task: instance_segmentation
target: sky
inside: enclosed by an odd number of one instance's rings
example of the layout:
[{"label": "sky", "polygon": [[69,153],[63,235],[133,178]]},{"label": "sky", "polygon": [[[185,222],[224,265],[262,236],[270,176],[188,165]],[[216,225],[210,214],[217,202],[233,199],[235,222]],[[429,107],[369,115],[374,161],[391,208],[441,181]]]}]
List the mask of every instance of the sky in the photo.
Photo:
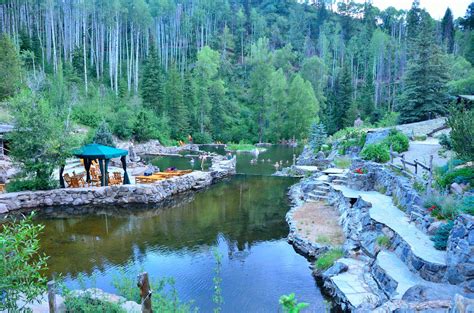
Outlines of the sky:
[{"label": "sky", "polygon": [[[465,15],[467,8],[472,1],[473,0],[420,0],[420,7],[426,9],[434,19],[441,19],[444,15],[444,14],[448,6],[452,10],[454,18],[457,18]],[[373,0],[373,5],[383,10],[390,6],[392,6],[398,9],[410,9],[413,2],[413,0]],[[365,2],[365,0],[355,0],[358,2]]]}]

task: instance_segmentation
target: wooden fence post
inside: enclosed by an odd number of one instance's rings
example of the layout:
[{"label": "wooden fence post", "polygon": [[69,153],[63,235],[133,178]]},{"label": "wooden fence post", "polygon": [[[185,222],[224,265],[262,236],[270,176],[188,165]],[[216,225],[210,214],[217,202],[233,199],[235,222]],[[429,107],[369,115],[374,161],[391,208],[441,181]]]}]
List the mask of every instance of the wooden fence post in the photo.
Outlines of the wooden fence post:
[{"label": "wooden fence post", "polygon": [[402,161],[401,159],[404,171],[406,171],[405,156],[403,153],[401,156]]},{"label": "wooden fence post", "polygon": [[432,189],[431,191],[432,186],[433,172],[433,155],[430,155],[429,168],[429,173],[427,189],[427,194],[430,195],[431,195]]},{"label": "wooden fence post", "polygon": [[152,313],[152,302],[151,300],[152,292],[150,288],[149,282],[148,273],[145,272],[138,275],[138,281],[137,285],[140,290],[141,303],[142,309],[142,313]]},{"label": "wooden fence post", "polygon": [[393,147],[391,143],[390,148],[390,153],[389,151],[390,155],[390,163],[393,164],[393,160],[394,162],[393,157]]},{"label": "wooden fence post", "polygon": [[415,172],[416,176],[417,175],[418,169],[418,162],[415,158],[414,162]]},{"label": "wooden fence post", "polygon": [[56,312],[56,308],[55,289],[55,282],[53,279],[52,281],[48,281],[47,284],[48,295],[49,311],[50,313],[54,313]]}]

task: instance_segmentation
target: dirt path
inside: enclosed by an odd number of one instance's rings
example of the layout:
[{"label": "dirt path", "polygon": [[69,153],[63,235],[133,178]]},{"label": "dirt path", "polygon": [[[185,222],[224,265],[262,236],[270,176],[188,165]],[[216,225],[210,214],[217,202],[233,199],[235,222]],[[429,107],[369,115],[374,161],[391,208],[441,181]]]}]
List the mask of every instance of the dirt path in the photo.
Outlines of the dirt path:
[{"label": "dirt path", "polygon": [[344,240],[344,235],[341,227],[338,222],[339,220],[339,216],[335,208],[327,205],[323,202],[307,202],[294,212],[293,216],[294,222],[295,220],[299,237],[322,244],[328,244],[336,246],[343,244]]},{"label": "dirt path", "polygon": [[[434,138],[429,138],[424,141],[411,141],[410,144],[409,150],[403,153],[406,161],[413,162],[415,159],[427,165],[429,165],[430,155],[433,155],[433,166],[442,166],[446,164],[450,157],[452,153],[447,152],[442,156],[439,155],[439,151],[443,149],[439,143],[438,139]],[[393,161],[398,165],[402,165],[399,157]],[[409,170],[414,170],[412,166]]]}]

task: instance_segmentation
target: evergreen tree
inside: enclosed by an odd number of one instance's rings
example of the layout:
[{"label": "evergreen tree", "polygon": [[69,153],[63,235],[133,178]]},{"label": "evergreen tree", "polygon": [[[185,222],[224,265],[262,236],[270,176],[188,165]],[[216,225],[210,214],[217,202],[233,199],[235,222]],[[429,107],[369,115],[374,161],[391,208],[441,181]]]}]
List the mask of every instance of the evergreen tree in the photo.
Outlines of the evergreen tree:
[{"label": "evergreen tree", "polygon": [[12,96],[17,92],[21,84],[21,64],[20,57],[13,43],[10,39],[6,33],[5,33],[0,36],[0,73],[3,73],[4,78],[0,79],[0,101]]},{"label": "evergreen tree", "polygon": [[360,95],[359,104],[364,119],[368,119],[372,122],[374,122],[374,111],[375,111],[373,95],[374,95],[373,77],[370,71],[366,76],[362,90]]},{"label": "evergreen tree", "polygon": [[466,9],[466,14],[464,18],[462,20],[461,18],[460,24],[463,28],[465,30],[473,30],[474,28],[474,2],[472,2],[468,7],[467,11]]},{"label": "evergreen tree", "polygon": [[153,44],[151,44],[150,49],[149,55],[146,61],[141,81],[141,94],[143,101],[143,106],[159,114],[163,112],[164,108],[163,101],[163,80],[161,67],[159,62],[157,53]]},{"label": "evergreen tree", "polygon": [[114,147],[115,143],[111,132],[107,122],[104,119],[99,125],[96,130],[92,141],[95,143]]},{"label": "evergreen tree", "polygon": [[416,41],[415,49],[417,52],[409,62],[407,71],[404,80],[404,88],[398,108],[400,115],[400,122],[405,123],[415,122],[427,119],[438,114],[445,114],[447,97],[446,92],[446,85],[448,78],[448,71],[445,62],[444,56],[441,49],[435,42],[433,28],[430,18],[424,18],[420,33]]},{"label": "evergreen tree", "polygon": [[441,22],[441,30],[442,40],[447,52],[449,53],[453,53],[454,47],[454,38],[455,32],[454,27],[453,16],[451,11],[448,7],[443,18]]},{"label": "evergreen tree", "polygon": [[347,126],[353,126],[348,124],[348,116],[346,116],[350,109],[352,104],[352,98],[353,90],[351,76],[349,68],[347,64],[345,64],[342,69],[337,80],[335,88],[335,95],[334,99],[335,101],[333,111],[333,122],[337,130]]},{"label": "evergreen tree", "polygon": [[187,111],[184,102],[182,78],[174,65],[168,73],[167,80],[165,86],[165,96],[166,110],[170,119],[170,126],[172,138],[179,140],[185,139],[189,133]]},{"label": "evergreen tree", "polygon": [[311,125],[310,133],[309,142],[310,147],[316,152],[320,150],[323,144],[325,144],[327,138],[327,134],[324,125],[321,123],[313,122]]},{"label": "evergreen tree", "polygon": [[414,43],[419,34],[420,30],[421,20],[421,15],[422,11],[420,8],[420,0],[414,0],[411,9],[408,11],[406,20],[407,28],[407,33],[408,51],[410,58],[414,50]]}]

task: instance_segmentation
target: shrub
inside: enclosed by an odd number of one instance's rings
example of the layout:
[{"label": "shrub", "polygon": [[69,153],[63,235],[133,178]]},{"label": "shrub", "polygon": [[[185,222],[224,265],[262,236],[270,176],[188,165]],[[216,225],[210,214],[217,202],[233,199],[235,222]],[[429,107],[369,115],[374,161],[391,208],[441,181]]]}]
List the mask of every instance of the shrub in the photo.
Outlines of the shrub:
[{"label": "shrub", "polygon": [[74,296],[67,296],[64,303],[66,308],[66,312],[89,313],[97,312],[112,313],[127,313],[118,303],[114,303],[106,301],[102,301],[98,300],[86,295],[78,297]]},{"label": "shrub", "polygon": [[427,137],[426,135],[417,135],[413,137],[413,140],[418,141],[424,141],[428,138]]},{"label": "shrub", "polygon": [[229,144],[227,145],[227,149],[234,151],[251,151],[255,149],[255,146],[251,144],[241,143],[237,144]]},{"label": "shrub", "polygon": [[54,180],[50,179],[45,180],[43,179],[36,178],[34,179],[15,179],[9,182],[6,186],[6,192],[17,192],[31,190],[29,191],[44,190],[49,190],[53,189],[58,188],[58,182]]},{"label": "shrub", "polygon": [[457,169],[450,171],[449,171],[440,177],[437,177],[437,182],[440,186],[444,188],[449,186],[453,183],[455,182],[459,184],[463,183],[465,184],[469,183],[472,186],[474,186],[474,168],[472,167],[467,167],[463,168]]},{"label": "shrub", "polygon": [[23,312],[24,308],[17,306],[17,302],[27,304],[31,302],[46,291],[46,284],[47,278],[41,275],[47,269],[46,256],[39,253],[40,246],[38,236],[45,226],[33,224],[32,220],[34,215],[32,214],[28,217],[18,222],[4,223],[1,228],[0,237],[0,287],[1,293],[0,310],[5,310],[9,312]]},{"label": "shrub", "polygon": [[394,126],[398,124],[398,119],[400,114],[397,112],[387,112],[380,121],[379,120],[376,124],[377,127],[389,127]]},{"label": "shrub", "polygon": [[474,196],[465,196],[461,205],[461,210],[466,213],[472,215],[474,215]]},{"label": "shrub", "polygon": [[342,249],[340,248],[336,248],[328,251],[323,254],[317,259],[315,264],[317,269],[320,270],[325,270],[331,267],[337,259],[341,258],[344,254]]},{"label": "shrub", "polygon": [[384,144],[370,144],[365,146],[360,155],[363,159],[367,160],[371,160],[376,162],[383,163],[388,162],[390,159],[390,154],[388,149],[386,145]]},{"label": "shrub", "polygon": [[466,210],[465,202],[448,195],[438,195],[434,194],[427,197],[424,202],[423,205],[432,215],[438,219],[453,219],[461,212]]},{"label": "shrub", "polygon": [[436,233],[431,239],[434,243],[434,247],[439,250],[446,250],[447,246],[447,242],[449,237],[449,235],[453,227],[453,221],[449,221],[448,223],[442,226],[438,229]]},{"label": "shrub", "polygon": [[451,126],[451,137],[453,149],[460,158],[464,160],[469,161],[474,160],[474,110],[470,110],[466,109],[460,111],[458,107],[453,107],[450,112],[447,123],[450,128]]},{"label": "shrub", "polygon": [[448,150],[452,150],[452,142],[450,136],[446,134],[441,134],[439,137],[439,143],[444,149]]},{"label": "shrub", "polygon": [[382,236],[378,236],[376,240],[377,244],[381,247],[385,247],[386,248],[390,247],[391,243],[391,241],[389,237],[385,235],[380,235]]},{"label": "shrub", "polygon": [[409,139],[407,136],[400,132],[394,129],[393,128],[390,132],[389,136],[384,140],[384,142],[388,147],[392,146],[393,150],[400,153],[408,150],[409,146]]},{"label": "shrub", "polygon": [[351,163],[352,162],[350,158],[343,156],[339,157],[337,157],[334,159],[334,163],[336,167],[342,169],[346,169],[350,167]]},{"label": "shrub", "polygon": [[287,313],[297,313],[301,311],[303,309],[309,306],[309,304],[307,303],[302,303],[304,302],[298,303],[294,293],[292,293],[288,295],[282,295],[279,300],[280,305],[281,305],[284,312]]}]

